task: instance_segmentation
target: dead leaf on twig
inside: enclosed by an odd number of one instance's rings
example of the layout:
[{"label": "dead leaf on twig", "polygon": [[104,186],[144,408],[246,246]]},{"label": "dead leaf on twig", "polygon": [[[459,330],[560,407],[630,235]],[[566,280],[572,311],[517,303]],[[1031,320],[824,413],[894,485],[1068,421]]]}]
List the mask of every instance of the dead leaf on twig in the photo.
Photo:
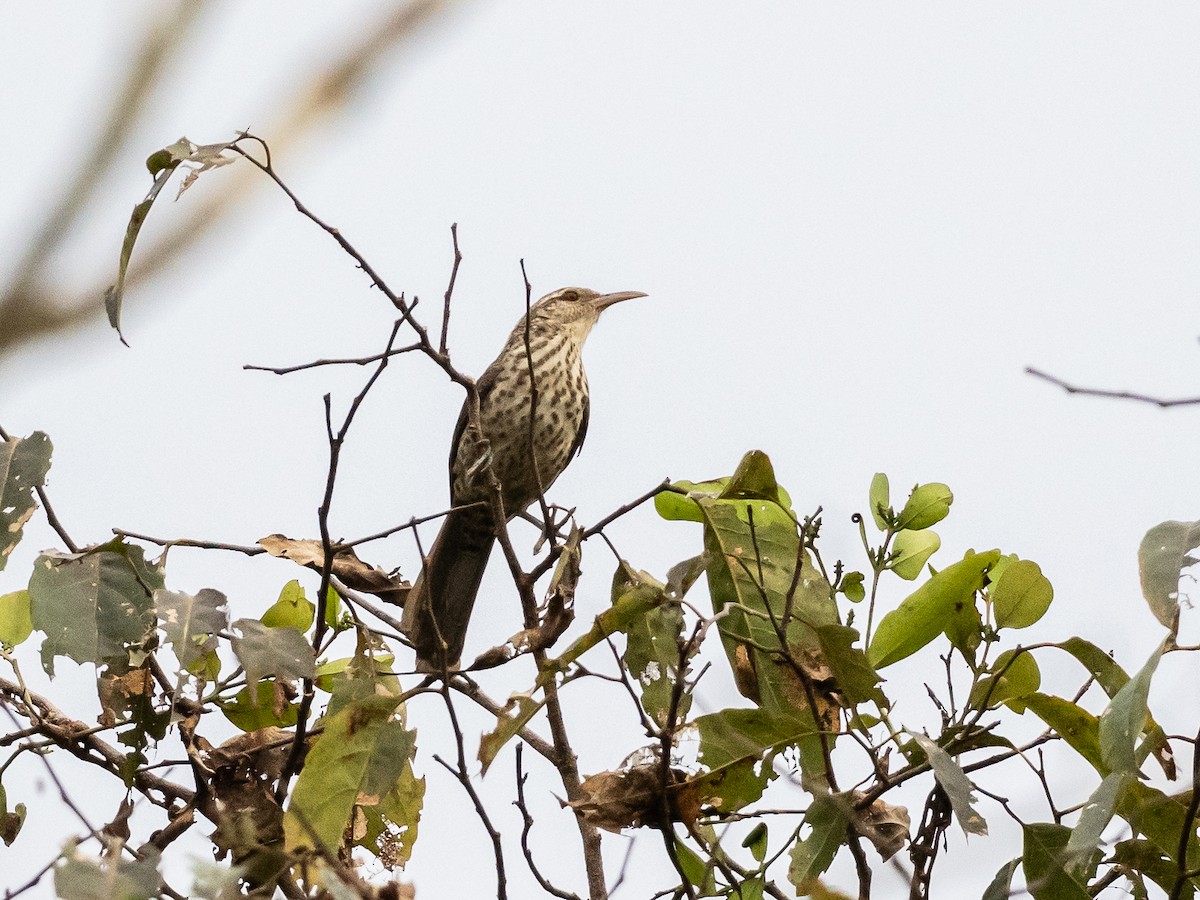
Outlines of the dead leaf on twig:
[{"label": "dead leaf on twig", "polygon": [[[389,576],[382,570],[359,559],[352,548],[334,545],[331,573],[350,589],[375,595],[385,602],[401,607],[412,585],[397,576]],[[321,540],[292,539],[280,534],[272,534],[256,542],[273,556],[290,560],[300,565],[319,572],[324,568],[325,554]]]},{"label": "dead leaf on twig", "polygon": [[[910,817],[906,807],[887,804],[881,799],[876,799],[869,807],[853,817],[856,830],[870,841],[885,861],[905,846],[909,839]],[[861,792],[855,792],[855,800],[863,796]]]},{"label": "dead leaf on twig", "polygon": [[[564,804],[590,824],[613,833],[618,833],[626,828],[662,825],[663,815],[662,768],[655,762],[618,771],[605,771],[584,779],[580,786],[583,795],[581,799]],[[669,769],[672,784],[667,787],[670,820],[691,826],[699,816],[703,798],[695,780],[679,769]]]},{"label": "dead leaf on twig", "polygon": [[580,575],[580,544],[583,533],[576,525],[564,546],[548,591],[546,602],[540,610],[538,624],[512,635],[507,641],[480,654],[470,665],[469,670],[493,668],[518,656],[550,648],[573,622],[575,589]]},{"label": "dead leaf on twig", "polygon": [[283,743],[294,737],[293,732],[273,726],[235,736],[218,747],[209,749],[206,753],[206,761],[211,770],[216,771],[227,769],[239,770],[239,777],[246,778],[264,776],[269,782],[279,778],[291,749],[291,742]]}]

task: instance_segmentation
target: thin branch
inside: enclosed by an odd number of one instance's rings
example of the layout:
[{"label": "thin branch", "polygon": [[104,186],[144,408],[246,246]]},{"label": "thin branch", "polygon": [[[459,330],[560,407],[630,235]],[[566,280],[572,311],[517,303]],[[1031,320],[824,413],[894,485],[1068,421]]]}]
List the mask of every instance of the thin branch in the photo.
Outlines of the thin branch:
[{"label": "thin branch", "polygon": [[203,540],[183,539],[163,539],[122,529],[113,528],[112,533],[119,537],[145,541],[165,548],[178,547],[212,550],[220,550],[240,553],[249,556],[257,556],[267,552],[263,547],[243,545]]},{"label": "thin branch", "polygon": [[[61,855],[56,855],[27,881],[22,885],[16,888],[5,890],[4,900],[14,900],[20,895],[37,886],[44,876],[51,871],[61,858]],[[80,842],[77,837],[75,842]]]},{"label": "thin branch", "polygon": [[243,370],[268,372],[279,375],[283,375],[324,366],[341,365],[354,365],[363,366],[379,362],[383,359],[392,357],[423,349],[419,342],[393,349],[383,353],[364,357],[321,359],[306,363],[280,367],[274,367],[252,364],[243,365]]},{"label": "thin branch", "polygon": [[506,871],[500,833],[493,825],[478,793],[471,782],[467,769],[465,753],[464,738],[451,697],[448,679],[443,679],[441,691],[448,713],[454,734],[457,759],[457,768],[451,766],[435,754],[433,758],[455,776],[470,798],[477,814],[492,842],[495,858],[498,900],[505,900],[507,893]]},{"label": "thin branch", "polygon": [[513,802],[521,814],[523,821],[523,826],[520,841],[524,857],[530,871],[544,891],[563,900],[581,900],[575,893],[560,889],[547,880],[536,866],[528,839],[533,826],[534,820],[528,809],[525,799],[524,788],[527,776],[523,771],[522,745],[518,744],[515,753],[517,799]]},{"label": "thin branch", "polygon": [[1154,405],[1163,408],[1168,408],[1200,404],[1200,397],[1165,399],[1134,392],[1081,387],[1067,382],[1057,377],[1032,367],[1026,367],[1025,373],[1048,382],[1061,388],[1069,394],[1128,400]]},{"label": "thin branch", "polygon": [[[335,551],[329,528],[329,517],[340,459],[340,454],[349,430],[362,403],[389,363],[389,352],[393,346],[404,320],[400,319],[394,323],[385,348],[375,369],[350,404],[336,435],[332,427],[330,394],[324,394],[325,424],[329,447],[329,460],[325,489],[318,511],[318,521],[324,558],[317,598],[312,645],[315,653],[319,656],[327,629],[326,612]],[[298,771],[305,744],[305,734],[315,693],[312,679],[304,679],[302,700],[298,708],[294,742],[276,788],[276,799],[282,806],[291,777]]]},{"label": "thin branch", "polygon": [[1188,864],[1188,849],[1195,831],[1195,825],[1200,805],[1200,731],[1195,738],[1196,743],[1193,748],[1192,785],[1191,795],[1181,829],[1176,856],[1177,873],[1168,900],[1179,900],[1183,895],[1183,890],[1189,879]]},{"label": "thin branch", "polygon": [[452,223],[451,232],[454,254],[454,258],[448,285],[444,295],[443,315],[441,333],[438,348],[441,355],[446,356],[448,352],[447,344],[452,297],[460,265],[463,258],[458,244],[457,223]]},{"label": "thin branch", "polygon": [[385,538],[402,531],[416,528],[416,526],[438,519],[444,518],[451,513],[476,507],[486,505],[486,501],[478,501],[471,503],[454,506],[436,513],[410,518],[407,522],[364,537],[338,543],[337,548],[350,548],[365,543]]}]

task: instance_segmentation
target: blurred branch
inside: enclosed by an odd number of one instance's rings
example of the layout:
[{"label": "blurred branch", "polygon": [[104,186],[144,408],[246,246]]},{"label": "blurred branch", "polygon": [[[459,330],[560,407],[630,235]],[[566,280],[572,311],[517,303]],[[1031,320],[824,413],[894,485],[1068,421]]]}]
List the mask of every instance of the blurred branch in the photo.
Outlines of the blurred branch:
[{"label": "blurred branch", "polygon": [[[94,185],[103,181],[103,172],[119,159],[124,165],[127,154],[120,152],[145,115],[145,101],[159,73],[183,48],[192,25],[205,4],[196,0],[181,0],[148,34],[93,150],[85,154],[85,167],[68,183],[23,255],[11,285],[0,294],[0,352],[40,336],[81,325],[103,314],[103,291],[112,280],[120,238],[113,234],[113,266],[88,278],[91,287],[67,299],[60,298],[61,286],[48,281],[49,263],[65,235],[86,210]],[[351,104],[357,91],[392,58],[392,51],[433,23],[452,5],[452,0],[412,0],[388,12],[327,64],[312,64],[307,83],[299,75],[284,84],[301,84],[290,96],[277,97],[265,107],[286,111],[264,129],[276,147],[291,147]],[[129,268],[126,286],[138,285],[196,249],[197,239],[249,201],[251,170],[234,170],[201,202],[190,206],[187,213],[171,228],[139,250],[137,262]],[[144,148],[137,158],[144,158],[152,148]]]},{"label": "blurred branch", "polygon": [[6,326],[0,333],[0,350],[41,333],[73,326],[100,314],[100,293],[60,307],[43,282],[48,263],[89,204],[105,170],[111,167],[142,115],[148,97],[162,71],[186,41],[201,12],[208,6],[207,0],[177,0],[148,29],[100,129],[88,152],[80,155],[79,167],[73,177],[66,181],[56,202],[51,203],[41,223],[35,229],[14,271],[13,279],[0,298],[0,319]]}]

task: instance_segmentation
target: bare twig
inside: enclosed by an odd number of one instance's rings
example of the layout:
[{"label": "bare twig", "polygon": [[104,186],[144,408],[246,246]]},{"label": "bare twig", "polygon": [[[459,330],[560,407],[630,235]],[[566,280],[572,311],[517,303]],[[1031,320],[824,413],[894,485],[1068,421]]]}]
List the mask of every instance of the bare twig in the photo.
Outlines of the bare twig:
[{"label": "bare twig", "polygon": [[1060,387],[1069,394],[1129,400],[1140,402],[1166,408],[1200,404],[1200,397],[1165,399],[1129,391],[1088,388],[1075,385],[1033,367],[1026,367],[1025,373]]},{"label": "bare twig", "polygon": [[143,541],[167,548],[174,547],[181,547],[211,550],[220,550],[240,553],[249,556],[256,556],[267,552],[262,546],[256,546],[242,545],[204,540],[182,539],[164,539],[122,529],[113,528],[112,533],[119,537]]},{"label": "bare twig", "polygon": [[527,776],[523,771],[522,762],[523,745],[517,744],[515,755],[517,799],[513,802],[523,817],[523,826],[520,840],[524,857],[532,874],[544,891],[563,900],[580,900],[576,894],[560,889],[547,880],[536,866],[528,840],[534,821],[528,809],[525,799],[524,788]]},{"label": "bare twig", "polygon": [[448,354],[447,344],[452,297],[462,257],[458,242],[457,229],[457,223],[452,223],[451,232],[454,254],[454,258],[448,285],[444,295],[443,315],[440,339],[438,347],[439,353],[444,356]]},{"label": "bare twig", "polygon": [[1192,785],[1191,795],[1181,828],[1176,856],[1177,873],[1169,895],[1169,900],[1179,900],[1183,895],[1184,888],[1193,873],[1188,871],[1188,851],[1195,829],[1198,811],[1200,811],[1200,731],[1195,738],[1196,743],[1193,748]]},{"label": "bare twig", "polygon": [[467,768],[465,752],[464,738],[450,694],[449,679],[443,679],[441,693],[444,700],[455,737],[457,760],[457,767],[451,766],[436,754],[433,758],[457,779],[469,796],[477,814],[492,842],[495,859],[497,883],[497,899],[504,900],[507,896],[507,887],[505,865],[500,833],[494,826],[479,795],[471,781]]},{"label": "bare twig", "polygon": [[390,350],[383,354],[374,354],[366,357],[321,359],[306,363],[289,366],[273,367],[251,364],[242,365],[244,370],[255,371],[262,371],[282,375],[290,374],[295,372],[319,367],[337,365],[355,365],[362,366],[381,361],[384,357],[393,357],[422,349],[422,344],[415,343],[406,346]]}]

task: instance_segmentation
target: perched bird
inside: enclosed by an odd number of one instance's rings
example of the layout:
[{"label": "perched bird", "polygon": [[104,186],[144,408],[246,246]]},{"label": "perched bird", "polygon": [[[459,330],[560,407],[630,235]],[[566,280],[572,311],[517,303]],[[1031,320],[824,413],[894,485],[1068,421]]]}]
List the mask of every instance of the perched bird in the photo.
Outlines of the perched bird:
[{"label": "perched bird", "polygon": [[[480,424],[487,451],[469,424],[468,399],[458,417],[449,458],[451,504],[456,507],[474,503],[478,505],[452,511],[445,518],[422,571],[406,602],[402,626],[415,647],[418,671],[434,672],[458,668],[468,622],[497,532],[490,504],[489,466],[500,483],[504,514],[509,519],[525,510],[554,482],[581,447],[588,427],[589,388],[581,357],[584,341],[603,310],[621,301],[646,296],[640,292],[598,293],[588,289],[568,287],[552,292],[534,303],[525,317],[513,329],[502,351],[477,382]],[[536,392],[536,407],[531,392],[531,371]]]}]

